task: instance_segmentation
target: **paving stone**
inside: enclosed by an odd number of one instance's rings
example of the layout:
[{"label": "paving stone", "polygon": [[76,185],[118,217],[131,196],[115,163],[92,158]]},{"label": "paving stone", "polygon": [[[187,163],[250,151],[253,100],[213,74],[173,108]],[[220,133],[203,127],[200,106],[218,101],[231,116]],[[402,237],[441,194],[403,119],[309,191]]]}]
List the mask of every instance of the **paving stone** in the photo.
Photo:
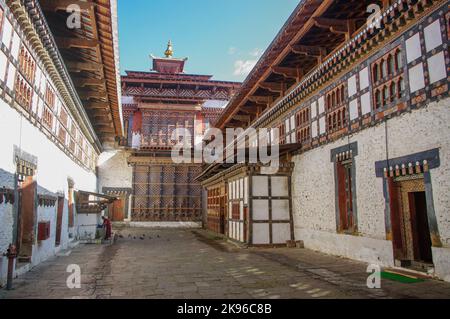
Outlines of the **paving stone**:
[{"label": "paving stone", "polygon": [[[199,299],[203,298],[220,299],[237,299],[260,298],[270,299],[293,298],[319,299],[324,298],[450,298],[450,284],[433,280],[412,284],[404,284],[386,280],[382,280],[382,289],[371,290],[366,287],[366,264],[326,255],[303,249],[289,249],[281,248],[273,249],[257,248],[241,249],[229,244],[205,237],[200,240],[201,235],[196,235],[190,230],[177,229],[169,230],[127,229],[121,232],[137,237],[145,235],[154,239],[144,241],[138,240],[120,239],[113,246],[89,245],[81,245],[72,250],[70,255],[50,259],[14,281],[13,291],[0,290],[0,298],[28,298],[107,299],[111,298],[142,299]],[[82,288],[70,290],[66,284],[67,277],[66,268],[68,264],[79,264],[82,271]]]}]

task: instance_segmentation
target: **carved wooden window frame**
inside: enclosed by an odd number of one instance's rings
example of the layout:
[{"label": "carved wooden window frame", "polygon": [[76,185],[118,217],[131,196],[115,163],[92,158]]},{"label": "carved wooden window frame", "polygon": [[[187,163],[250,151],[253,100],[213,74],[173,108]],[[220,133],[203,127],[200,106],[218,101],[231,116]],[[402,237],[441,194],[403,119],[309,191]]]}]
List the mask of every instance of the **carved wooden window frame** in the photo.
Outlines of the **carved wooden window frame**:
[{"label": "carved wooden window frame", "polygon": [[373,93],[373,109],[376,111],[381,111],[403,97],[404,85],[404,74],[405,62],[402,53],[401,45],[397,46],[372,63],[371,67],[372,71]]}]

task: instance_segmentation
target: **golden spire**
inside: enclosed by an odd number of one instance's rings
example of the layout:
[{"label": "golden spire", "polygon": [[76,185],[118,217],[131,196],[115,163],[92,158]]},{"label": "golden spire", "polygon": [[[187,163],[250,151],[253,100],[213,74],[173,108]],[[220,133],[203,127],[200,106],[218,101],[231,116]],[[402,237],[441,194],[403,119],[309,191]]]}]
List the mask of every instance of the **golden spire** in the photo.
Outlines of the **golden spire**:
[{"label": "golden spire", "polygon": [[165,54],[166,58],[172,58],[173,54],[173,49],[171,40],[169,40],[167,48],[165,52]]}]

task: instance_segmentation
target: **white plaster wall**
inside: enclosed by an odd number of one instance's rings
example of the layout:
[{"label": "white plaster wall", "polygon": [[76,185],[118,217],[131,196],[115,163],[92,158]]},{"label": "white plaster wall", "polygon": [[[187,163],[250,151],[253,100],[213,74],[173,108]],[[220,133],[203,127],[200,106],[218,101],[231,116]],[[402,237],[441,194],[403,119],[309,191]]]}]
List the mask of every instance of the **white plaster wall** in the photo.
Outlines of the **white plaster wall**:
[{"label": "white plaster wall", "polygon": [[[53,207],[46,207],[38,206],[38,217],[37,222],[43,222],[50,221],[50,238],[44,241],[36,241],[36,243],[33,247],[32,260],[32,264],[36,265],[54,255],[56,251],[60,247],[55,247],[56,233],[57,208],[57,204]],[[64,217],[63,219],[63,223],[61,241],[61,245],[67,245],[67,224],[64,228]],[[36,226],[36,235],[37,233],[37,224]]]},{"label": "white plaster wall", "polygon": [[13,205],[9,204],[2,203],[0,206],[0,256],[5,253],[8,247],[12,240],[12,236],[13,214]]},{"label": "white plaster wall", "polygon": [[78,224],[79,226],[78,233],[81,240],[92,240],[96,238],[97,225],[102,224],[101,218],[99,214],[82,214],[78,215]]},{"label": "white plaster wall", "polygon": [[[79,166],[66,155],[42,133],[25,119],[21,119],[20,114],[0,99],[0,129],[7,138],[1,139],[0,144],[2,150],[0,154],[0,187],[6,186],[13,189],[12,177],[15,171],[15,166],[13,160],[13,153],[14,145],[21,146],[22,150],[33,155],[38,158],[38,166],[36,177],[38,184],[38,193],[64,194],[65,200],[63,218],[61,242],[60,247],[54,247],[56,227],[56,207],[38,208],[37,215],[38,220],[51,220],[51,238],[45,242],[37,243],[33,248],[32,265],[35,265],[53,255],[59,250],[67,247],[70,242],[68,224],[68,176],[75,181],[75,189],[89,191],[96,191],[97,178],[95,174]],[[2,254],[5,248],[12,240],[12,213],[0,205],[0,246]],[[77,228],[71,230],[72,236],[76,236]],[[1,263],[0,274],[4,272],[4,263]],[[3,222],[6,217],[7,222]]]},{"label": "white plaster wall", "polygon": [[450,97],[439,102],[432,103],[425,108],[413,112],[392,120],[388,122],[389,150],[391,158],[399,157],[435,148],[439,148],[441,163],[439,168],[431,170],[434,205],[439,230],[442,241],[445,247],[450,248]]},{"label": "white plaster wall", "polygon": [[5,284],[5,279],[7,275],[7,267],[8,259],[3,256],[12,240],[13,215],[13,205],[9,204],[2,203],[0,206],[0,287]]},{"label": "white plaster wall", "polygon": [[[386,158],[386,128],[384,123],[362,131],[354,135],[294,157],[295,167],[292,180],[295,233],[297,240],[305,240],[305,247],[328,253],[365,261],[389,265],[393,264],[391,241],[385,241],[385,203],[383,193],[382,179],[375,176],[375,162]],[[450,99],[446,99],[439,102],[434,102],[424,108],[392,118],[387,123],[389,157],[394,158],[408,155],[436,148],[440,149],[441,166],[431,171],[435,212],[442,241],[445,246],[434,255],[437,275],[443,278],[450,273],[450,259],[443,258],[449,256],[450,236],[450,116],[449,108]],[[359,236],[337,235],[336,230],[334,165],[330,160],[331,150],[354,141],[358,142],[358,154],[355,158],[356,168],[356,188]]]},{"label": "white plaster wall", "polygon": [[98,177],[99,191],[102,191],[102,187],[109,187],[132,188],[132,167],[127,165],[127,159],[130,154],[129,152],[121,150],[110,150],[102,153],[99,158],[98,165]]}]

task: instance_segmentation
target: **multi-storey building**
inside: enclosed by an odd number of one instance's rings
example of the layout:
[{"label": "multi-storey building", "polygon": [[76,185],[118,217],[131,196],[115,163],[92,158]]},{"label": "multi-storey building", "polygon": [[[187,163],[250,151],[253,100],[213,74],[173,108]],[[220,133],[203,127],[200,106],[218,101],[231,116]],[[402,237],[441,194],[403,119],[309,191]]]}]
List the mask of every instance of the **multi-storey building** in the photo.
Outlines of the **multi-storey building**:
[{"label": "multi-storey building", "polygon": [[280,129],[279,139],[267,134],[268,143],[280,143],[280,169],[276,175],[267,174],[265,166],[240,164],[231,167],[219,164],[209,165],[199,177],[208,192],[208,227],[238,241],[254,245],[277,245],[292,241],[303,241],[305,248],[387,266],[399,266],[433,272],[442,279],[450,280],[450,225],[449,221],[450,157],[450,118],[448,86],[450,18],[448,0],[394,0],[390,1],[332,0],[321,1],[303,0],[299,5],[243,84],[241,89],[230,102],[215,125],[222,129],[231,127]]},{"label": "multi-storey building", "polygon": [[105,157],[104,164],[100,166],[100,184],[104,192],[123,196],[124,217],[134,222],[198,222],[202,220],[202,186],[194,179],[200,174],[202,163],[194,163],[176,164],[172,158],[172,149],[180,140],[176,129],[183,129],[189,132],[192,146],[197,143],[202,143],[201,137],[210,124],[218,119],[223,107],[240,87],[240,83],[211,80],[213,76],[186,74],[184,69],[187,59],[178,59],[173,57],[172,45],[170,41],[164,58],[152,57],[153,63],[152,71],[148,72],[127,71],[125,76],[122,76],[123,112],[125,136],[120,143],[124,149],[112,152]]},{"label": "multi-storey building", "polygon": [[[0,158],[0,283],[5,279],[7,267],[7,258],[1,257],[11,243],[17,247],[18,255],[15,267],[16,273],[26,270],[53,255],[84,233],[83,217],[77,213],[75,196],[78,190],[95,194],[97,187],[96,164],[104,146],[113,142],[122,135],[120,96],[120,81],[118,65],[118,45],[115,1],[101,0],[79,2],[75,9],[69,10],[67,1],[0,0],[0,131],[2,135]],[[77,21],[81,23],[72,27],[68,21]]]}]

